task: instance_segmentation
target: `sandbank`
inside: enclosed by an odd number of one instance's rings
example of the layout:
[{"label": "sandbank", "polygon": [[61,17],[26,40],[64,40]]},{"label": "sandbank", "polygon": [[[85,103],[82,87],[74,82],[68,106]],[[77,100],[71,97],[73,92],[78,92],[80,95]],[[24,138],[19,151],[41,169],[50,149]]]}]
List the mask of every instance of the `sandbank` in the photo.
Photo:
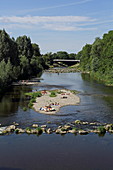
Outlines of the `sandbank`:
[{"label": "sandbank", "polygon": [[[80,98],[75,94],[71,91],[69,90],[61,89],[63,90],[57,90],[56,93],[57,96],[55,97],[50,97],[51,91],[45,91],[47,92],[40,97],[36,98],[36,103],[34,103],[33,107],[35,110],[35,111],[46,114],[56,114],[59,110],[61,107],[69,105],[78,105],[80,102]],[[55,109],[54,111],[50,111],[40,110],[40,108],[45,108],[45,106],[50,106],[51,104],[51,107]]]}]

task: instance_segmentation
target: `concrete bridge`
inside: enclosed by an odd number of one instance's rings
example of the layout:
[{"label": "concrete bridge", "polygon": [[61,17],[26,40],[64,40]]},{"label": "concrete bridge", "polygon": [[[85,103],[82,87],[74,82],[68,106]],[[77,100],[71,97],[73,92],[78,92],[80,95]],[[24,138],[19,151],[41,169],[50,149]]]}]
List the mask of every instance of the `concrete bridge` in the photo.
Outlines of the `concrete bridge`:
[{"label": "concrete bridge", "polygon": [[68,59],[54,59],[53,62],[59,63],[60,62],[64,63],[73,64],[80,63],[80,60],[76,60]]}]

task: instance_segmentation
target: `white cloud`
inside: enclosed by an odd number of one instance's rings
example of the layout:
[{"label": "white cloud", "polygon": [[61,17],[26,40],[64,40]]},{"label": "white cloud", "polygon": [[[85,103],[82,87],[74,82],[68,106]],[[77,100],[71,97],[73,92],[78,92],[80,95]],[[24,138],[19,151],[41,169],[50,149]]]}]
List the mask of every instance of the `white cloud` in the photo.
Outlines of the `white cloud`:
[{"label": "white cloud", "polygon": [[[4,27],[5,28],[15,28],[13,27],[19,28],[32,29],[37,27],[39,29],[43,29],[59,31],[78,31],[89,30],[93,30],[96,28],[91,28],[90,29],[90,25],[96,21],[97,20],[89,17],[81,16],[26,16],[22,17],[14,16],[2,16],[4,17],[0,17],[0,25]],[[87,29],[86,25],[88,25],[89,27]],[[84,26],[85,24],[85,28]]]},{"label": "white cloud", "polygon": [[96,20],[94,19],[89,18],[91,17],[79,16],[29,16],[21,17],[13,16],[9,17],[5,16],[4,17],[0,17],[0,22],[3,23],[29,23],[36,24],[42,22],[40,23],[49,22],[66,22],[64,23],[71,22],[69,23],[74,22],[92,22]]},{"label": "white cloud", "polygon": [[22,14],[23,12],[23,14],[32,12],[41,11],[52,9],[61,8],[66,7],[79,5],[87,3],[92,1],[94,0],[79,0],[79,1],[71,3],[57,5],[55,6],[51,6],[39,8],[29,9],[24,10],[26,9],[16,12],[18,11],[15,12],[19,13],[18,12]]}]

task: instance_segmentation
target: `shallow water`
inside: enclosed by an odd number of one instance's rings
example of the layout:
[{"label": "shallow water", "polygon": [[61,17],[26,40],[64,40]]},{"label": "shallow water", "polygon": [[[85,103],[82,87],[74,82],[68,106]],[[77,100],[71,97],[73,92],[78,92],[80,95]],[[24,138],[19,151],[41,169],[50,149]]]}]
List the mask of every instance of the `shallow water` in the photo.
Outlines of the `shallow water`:
[{"label": "shallow water", "polygon": [[[4,96],[0,104],[0,123],[3,125],[7,125],[12,123],[13,122],[17,122],[23,127],[29,126],[34,123],[42,124],[46,124],[49,120],[51,122],[51,126],[55,126],[58,124],[63,124],[68,121],[69,122],[71,122],[77,119],[79,119],[85,121],[98,121],[102,123],[112,123],[113,121],[113,87],[107,87],[92,80],[90,78],[88,75],[82,75],[79,73],[63,73],[59,74],[51,73],[44,73],[41,78],[43,79],[38,85],[30,86],[24,86],[20,87],[18,86],[12,87],[8,93]],[[81,93],[78,94],[80,98],[81,101],[79,106],[66,106],[61,108],[59,112],[55,115],[46,115],[38,113],[31,109],[29,109],[25,112],[23,111],[23,107],[28,105],[28,101],[24,100],[24,93],[30,91],[47,89],[48,90],[53,89],[57,89],[61,88],[59,89],[65,88],[73,90],[77,90]]]},{"label": "shallow water", "polygon": [[[79,73],[63,73],[59,74],[53,73],[44,73],[41,77],[42,79],[38,85],[32,86],[21,86],[23,87],[16,86],[11,88],[9,92],[5,95],[0,103],[0,122],[3,126],[8,125],[13,123],[11,122],[18,122],[20,125],[20,127],[25,127],[30,126],[34,123],[38,123],[40,125],[47,124],[50,127],[55,127],[59,125],[79,119],[85,121],[96,121],[100,122],[113,123],[113,87],[107,87],[94,81],[87,75],[82,75]],[[100,137],[94,134],[90,134],[86,136],[67,134],[65,136],[55,135],[56,134],[48,135],[44,134],[40,136],[30,135],[16,135],[14,134],[6,136],[0,136],[0,170],[30,170],[38,170],[58,170],[69,170],[73,169],[82,170],[109,170],[113,169],[112,154],[113,156],[113,135],[106,133],[104,137]],[[46,115],[38,113],[31,109],[28,109],[25,113],[22,108],[27,105],[28,101],[25,100],[23,94],[30,91],[48,89],[46,90],[55,89],[59,89],[66,88],[72,90],[78,90],[81,101],[79,106],[66,106],[61,108],[59,112],[55,115]],[[46,123],[50,120],[51,124]]]}]

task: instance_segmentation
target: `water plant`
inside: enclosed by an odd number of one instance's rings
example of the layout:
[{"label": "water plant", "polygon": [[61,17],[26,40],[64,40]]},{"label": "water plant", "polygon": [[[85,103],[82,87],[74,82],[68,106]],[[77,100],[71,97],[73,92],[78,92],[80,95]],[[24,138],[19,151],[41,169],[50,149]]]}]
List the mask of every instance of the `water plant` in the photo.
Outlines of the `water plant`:
[{"label": "water plant", "polygon": [[26,127],[26,131],[31,131],[31,128],[30,127]]},{"label": "water plant", "polygon": [[25,107],[23,107],[23,111],[27,111],[27,108]]},{"label": "water plant", "polygon": [[104,126],[100,126],[97,128],[100,134],[105,134],[106,132],[106,130]]},{"label": "water plant", "polygon": [[38,134],[42,134],[43,132],[41,127],[37,127],[36,129],[38,133]]}]

